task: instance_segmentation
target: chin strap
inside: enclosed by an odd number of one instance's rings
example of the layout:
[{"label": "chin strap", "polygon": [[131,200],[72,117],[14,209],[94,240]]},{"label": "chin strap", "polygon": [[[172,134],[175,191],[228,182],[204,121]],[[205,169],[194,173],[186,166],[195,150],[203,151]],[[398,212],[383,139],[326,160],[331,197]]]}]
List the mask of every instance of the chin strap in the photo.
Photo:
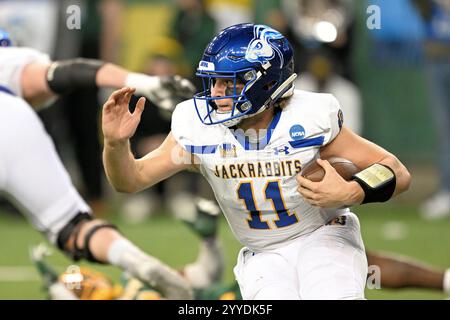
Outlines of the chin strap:
[{"label": "chin strap", "polygon": [[294,91],[294,87],[293,83],[296,78],[297,78],[297,74],[293,73],[289,78],[285,80],[271,96],[270,99],[271,101],[275,101],[280,98],[286,98],[292,96]]},{"label": "chin strap", "polygon": [[292,96],[294,92],[295,87],[293,83],[293,81],[297,78],[297,74],[294,73],[280,85],[280,86],[271,96],[264,105],[264,106],[260,108],[257,112],[253,114],[240,117],[239,120],[255,116],[263,112],[273,105],[273,102],[276,102],[278,99],[283,98],[287,98]]},{"label": "chin strap", "polygon": [[[281,98],[287,98],[293,95],[295,87],[293,83],[298,76],[295,72],[290,77],[285,80],[274,92],[260,109],[256,112],[252,114],[248,115],[244,115],[240,117],[224,122],[223,121],[223,125],[230,127],[236,126],[238,124],[244,119],[248,118],[253,117],[268,109],[276,101]],[[245,89],[247,90],[262,76],[262,72],[258,70],[257,74],[256,81],[252,81],[254,82]],[[266,69],[270,67],[270,63],[262,68]]]}]

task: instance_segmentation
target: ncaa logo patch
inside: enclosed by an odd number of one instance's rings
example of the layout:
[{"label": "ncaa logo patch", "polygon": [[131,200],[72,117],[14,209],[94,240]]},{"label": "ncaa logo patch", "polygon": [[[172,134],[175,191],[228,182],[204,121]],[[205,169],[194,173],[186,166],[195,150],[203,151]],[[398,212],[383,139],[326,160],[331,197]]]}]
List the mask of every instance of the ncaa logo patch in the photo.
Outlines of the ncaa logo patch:
[{"label": "ncaa logo patch", "polygon": [[289,132],[290,134],[291,139],[296,140],[300,140],[304,138],[305,136],[305,130],[303,127],[303,126],[297,124],[291,127]]}]

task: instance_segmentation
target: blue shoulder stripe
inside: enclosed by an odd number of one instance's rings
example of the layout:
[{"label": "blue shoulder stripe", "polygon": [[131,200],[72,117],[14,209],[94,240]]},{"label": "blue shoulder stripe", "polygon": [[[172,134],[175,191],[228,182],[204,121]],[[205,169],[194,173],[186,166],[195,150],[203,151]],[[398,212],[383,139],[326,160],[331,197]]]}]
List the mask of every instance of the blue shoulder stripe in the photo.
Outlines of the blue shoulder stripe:
[{"label": "blue shoulder stripe", "polygon": [[185,145],[186,150],[191,153],[194,154],[213,154],[215,153],[218,146],[219,145],[207,145],[199,146],[189,145]]},{"label": "blue shoulder stripe", "polygon": [[293,141],[289,141],[289,144],[294,148],[301,148],[313,146],[319,146],[323,145],[324,141],[324,136],[321,136],[319,137],[307,139],[297,140]]},{"label": "blue shoulder stripe", "polygon": [[11,90],[6,87],[0,85],[0,92],[4,92],[11,95],[15,96],[15,95]]}]

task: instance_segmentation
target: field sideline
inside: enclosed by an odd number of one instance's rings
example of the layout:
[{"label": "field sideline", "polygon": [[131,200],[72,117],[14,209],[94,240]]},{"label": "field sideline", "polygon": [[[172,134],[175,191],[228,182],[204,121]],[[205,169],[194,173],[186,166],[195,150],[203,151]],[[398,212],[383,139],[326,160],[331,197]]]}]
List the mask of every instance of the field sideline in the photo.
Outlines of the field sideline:
[{"label": "field sideline", "polygon": [[[411,256],[442,268],[450,266],[450,219],[437,222],[427,222],[420,219],[415,208],[397,204],[373,205],[357,208],[356,212],[360,218],[362,227],[363,237],[367,248],[374,250],[389,251]],[[0,266],[0,299],[45,299],[46,295],[42,288],[39,278],[28,257],[28,248],[43,241],[43,237],[29,226],[23,219],[7,214],[0,214],[0,241],[1,245]],[[135,225],[127,225],[118,219],[113,219],[119,226],[121,231],[147,251],[160,258],[172,266],[179,267],[195,259],[197,252],[198,239],[189,230],[186,226],[170,217],[160,215],[143,224]],[[367,299],[445,299],[445,295],[431,291],[421,290],[385,290],[366,290]],[[226,268],[225,281],[229,282],[233,280],[232,269],[240,246],[228,229],[226,222],[223,218],[221,222],[220,236],[225,250]],[[49,261],[63,269],[72,263],[56,251]],[[114,279],[119,279],[120,272],[116,268],[94,265],[96,269],[107,273]]]}]

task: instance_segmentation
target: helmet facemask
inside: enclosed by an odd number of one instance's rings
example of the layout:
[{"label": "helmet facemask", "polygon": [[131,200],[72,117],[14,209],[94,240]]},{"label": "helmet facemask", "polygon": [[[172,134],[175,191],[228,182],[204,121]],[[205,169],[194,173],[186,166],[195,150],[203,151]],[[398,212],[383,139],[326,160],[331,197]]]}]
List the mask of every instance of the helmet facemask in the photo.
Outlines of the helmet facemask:
[{"label": "helmet facemask", "polygon": [[[202,71],[198,70],[197,75],[202,79],[204,91],[199,93],[194,96],[194,102],[199,116],[203,123],[208,125],[219,124],[223,124],[229,127],[237,124],[252,111],[252,105],[246,96],[246,92],[254,83],[257,79],[255,70],[250,69],[239,70],[235,72],[222,72],[218,71],[212,72]],[[214,86],[217,79],[228,79],[233,82],[232,87],[225,90],[225,95],[213,97],[212,92]],[[218,107],[216,101],[230,99],[232,102],[231,110],[227,111],[221,111]],[[243,84],[242,90],[238,89],[238,84]]]}]

